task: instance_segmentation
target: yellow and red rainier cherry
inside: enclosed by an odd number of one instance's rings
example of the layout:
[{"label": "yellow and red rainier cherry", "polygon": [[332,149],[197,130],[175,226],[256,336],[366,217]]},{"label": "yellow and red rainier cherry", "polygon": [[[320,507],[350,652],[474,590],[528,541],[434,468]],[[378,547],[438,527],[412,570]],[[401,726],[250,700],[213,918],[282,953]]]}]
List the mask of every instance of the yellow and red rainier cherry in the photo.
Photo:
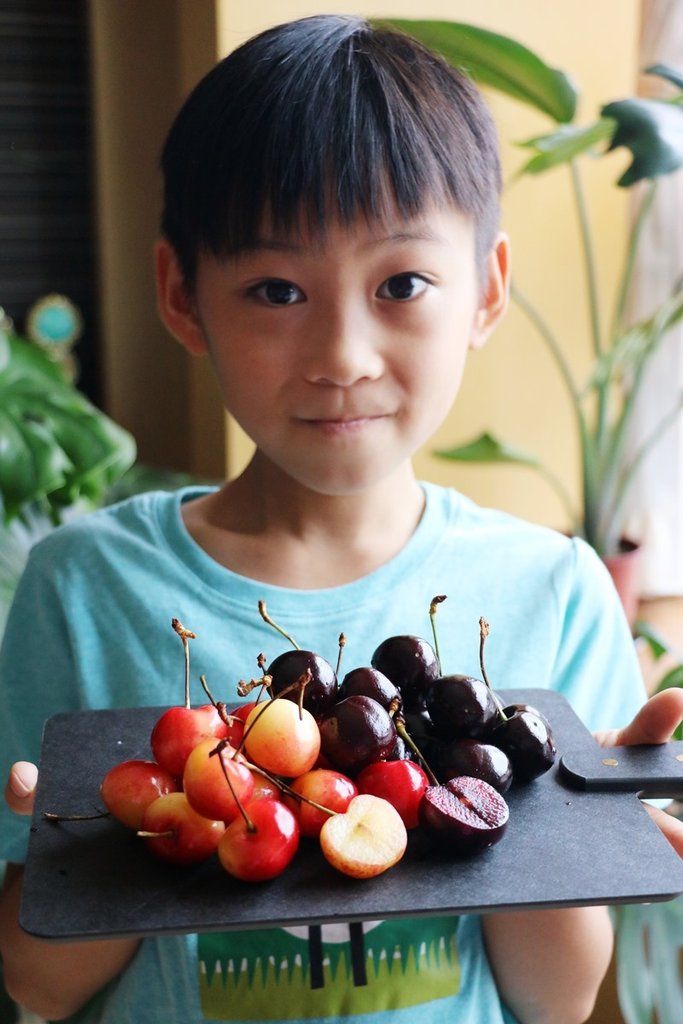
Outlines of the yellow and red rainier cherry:
[{"label": "yellow and red rainier cherry", "polygon": [[160,797],[147,807],[144,815],[140,834],[154,855],[173,864],[186,865],[202,862],[215,852],[225,831],[225,822],[210,819],[197,813],[190,805],[184,793],[174,792]]},{"label": "yellow and red rainier cherry", "polygon": [[277,698],[258,704],[249,714],[246,721],[244,736],[245,751],[249,760],[253,761],[266,771],[278,775],[294,778],[310,770],[316,762],[319,754],[321,741],[319,728],[311,713],[289,700]]},{"label": "yellow and red rainier cherry", "polygon": [[186,762],[182,780],[182,788],[190,804],[197,813],[229,823],[239,815],[239,806],[252,798],[255,786],[254,776],[242,759],[236,756],[236,749],[225,742],[210,738],[201,741],[190,754]]}]

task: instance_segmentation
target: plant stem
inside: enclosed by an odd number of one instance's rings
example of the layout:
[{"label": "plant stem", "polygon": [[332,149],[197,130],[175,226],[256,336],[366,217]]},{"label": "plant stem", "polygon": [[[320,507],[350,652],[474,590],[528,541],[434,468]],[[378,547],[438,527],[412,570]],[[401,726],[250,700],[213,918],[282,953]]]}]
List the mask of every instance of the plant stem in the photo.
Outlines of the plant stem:
[{"label": "plant stem", "polygon": [[580,396],[568,363],[557,340],[544,319],[526,296],[513,284],[511,288],[511,295],[537,330],[547,345],[557,365],[568,391],[574,407],[577,413],[580,409]]},{"label": "plant stem", "polygon": [[597,277],[593,245],[583,183],[581,178],[577,161],[573,159],[569,163],[576,206],[578,215],[586,275],[589,305],[589,312],[594,353],[599,357],[603,349],[598,298]]},{"label": "plant stem", "polygon": [[666,430],[676,422],[683,408],[683,394],[681,394],[673,407],[665,416],[661,418],[637,451],[631,462],[624,471],[619,481],[605,525],[605,547],[615,545],[608,540],[609,523],[616,524],[620,523],[620,515],[623,504],[633,482],[636,473],[649,453],[659,441]]},{"label": "plant stem", "polygon": [[643,228],[653,203],[657,187],[656,180],[652,179],[643,197],[631,229],[627,247],[625,265],[621,277],[620,287],[615,305],[614,320],[612,325],[611,336],[614,342],[623,329],[627,302],[632,283],[639,243]]}]

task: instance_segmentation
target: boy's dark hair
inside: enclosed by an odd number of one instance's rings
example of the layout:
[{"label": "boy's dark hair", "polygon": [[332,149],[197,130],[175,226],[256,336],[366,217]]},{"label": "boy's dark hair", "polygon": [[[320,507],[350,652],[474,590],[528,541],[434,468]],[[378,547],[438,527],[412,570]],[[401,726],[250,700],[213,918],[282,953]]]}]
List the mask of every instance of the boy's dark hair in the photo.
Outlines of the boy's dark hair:
[{"label": "boy's dark hair", "polygon": [[349,16],[314,16],[272,28],[248,41],[215,66],[194,89],[172,125],[162,156],[165,191],[162,231],[176,252],[188,286],[194,287],[197,256],[201,250],[220,258],[250,247],[259,238],[265,225],[290,232],[300,224],[324,232],[326,220],[333,216],[350,225],[360,214],[374,222],[396,210],[406,218],[422,211],[431,202],[453,204],[475,222],[478,266],[480,270],[498,229],[500,172],[496,131],[482,99],[470,80],[412,38]]}]

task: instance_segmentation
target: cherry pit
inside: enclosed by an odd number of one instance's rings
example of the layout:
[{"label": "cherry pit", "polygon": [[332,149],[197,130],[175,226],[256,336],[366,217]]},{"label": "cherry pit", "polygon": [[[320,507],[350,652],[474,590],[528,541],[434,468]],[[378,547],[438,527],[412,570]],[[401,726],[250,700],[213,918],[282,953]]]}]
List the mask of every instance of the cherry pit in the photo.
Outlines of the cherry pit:
[{"label": "cherry pit", "polygon": [[[124,761],[111,768],[101,781],[100,795],[108,814],[136,834],[153,856],[173,864],[190,866],[214,856],[231,877],[254,882],[275,878],[288,867],[302,844],[318,844],[324,858],[338,871],[357,879],[375,877],[400,861],[407,849],[409,831],[418,829],[437,850],[462,858],[480,854],[504,837],[510,814],[505,795],[511,786],[528,784],[552,768],[557,754],[551,726],[540,711],[527,705],[505,705],[487,678],[483,652],[490,628],[483,617],[478,623],[481,678],[442,672],[435,621],[437,609],[446,597],[436,596],[429,607],[433,643],[412,635],[390,636],[378,645],[369,664],[340,674],[345,638],[342,633],[335,667],[317,652],[302,650],[292,636],[270,618],[264,602],[259,602],[260,617],[292,645],[270,663],[259,653],[257,678],[238,681],[236,705],[216,700],[203,677],[199,677],[208,701],[195,707],[190,702],[190,643],[198,637],[174,618],[171,625],[182,643],[184,662],[184,701],[162,712],[150,734],[151,758]],[[47,818],[58,822],[63,816],[48,813]]]}]

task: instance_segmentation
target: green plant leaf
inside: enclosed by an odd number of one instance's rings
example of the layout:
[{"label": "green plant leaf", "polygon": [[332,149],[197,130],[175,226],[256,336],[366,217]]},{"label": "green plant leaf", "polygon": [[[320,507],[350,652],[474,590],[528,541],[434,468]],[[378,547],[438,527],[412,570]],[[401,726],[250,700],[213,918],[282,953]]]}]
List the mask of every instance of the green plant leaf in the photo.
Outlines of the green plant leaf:
[{"label": "green plant leaf", "polygon": [[662,302],[654,315],[634,324],[615,340],[611,348],[607,349],[596,359],[590,376],[586,382],[583,395],[596,390],[611,381],[615,383],[636,376],[642,367],[656,352],[670,330],[683,320],[683,283],[679,283],[668,298]]},{"label": "green plant leaf", "polygon": [[135,445],[131,436],[102,413],[76,388],[65,379],[63,372],[37,349],[18,338],[9,337],[10,359],[0,372],[0,504],[7,522],[22,514],[25,508],[35,504],[44,505],[58,520],[60,509],[84,499],[96,502],[135,460]]},{"label": "green plant leaf", "polygon": [[469,24],[436,20],[376,19],[376,23],[395,27],[414,37],[440,54],[453,65],[463,70],[481,84],[490,86],[548,115],[559,123],[571,121],[576,111],[577,94],[569,76],[560,70],[551,68],[529,49],[510,38]]},{"label": "green plant leaf", "polygon": [[683,688],[683,665],[677,665],[662,678],[658,684],[656,692],[672,688]]},{"label": "green plant leaf", "polygon": [[474,440],[458,447],[445,450],[437,450],[433,454],[440,458],[454,461],[500,463],[523,465],[538,468],[540,462],[535,456],[505,444],[487,431]]},{"label": "green plant leaf", "polygon": [[668,64],[662,63],[656,63],[645,68],[645,73],[665,79],[683,91],[683,69],[678,68]]},{"label": "green plant leaf", "polygon": [[527,140],[517,145],[536,151],[535,155],[520,169],[519,174],[536,174],[565,163],[593,149],[601,143],[609,143],[615,128],[615,122],[607,118],[602,118],[588,126],[561,125],[555,132]]},{"label": "green plant leaf", "polygon": [[600,110],[603,117],[612,118],[618,123],[609,148],[614,149],[623,145],[631,151],[634,159],[617,183],[626,188],[643,179],[651,178],[670,173],[683,165],[683,107],[674,103],[651,99],[632,98],[609,103]]},{"label": "green plant leaf", "polygon": [[633,631],[634,639],[641,639],[646,643],[650,653],[655,661],[668,652],[668,644],[662,635],[646,622],[639,620],[634,624]]}]

